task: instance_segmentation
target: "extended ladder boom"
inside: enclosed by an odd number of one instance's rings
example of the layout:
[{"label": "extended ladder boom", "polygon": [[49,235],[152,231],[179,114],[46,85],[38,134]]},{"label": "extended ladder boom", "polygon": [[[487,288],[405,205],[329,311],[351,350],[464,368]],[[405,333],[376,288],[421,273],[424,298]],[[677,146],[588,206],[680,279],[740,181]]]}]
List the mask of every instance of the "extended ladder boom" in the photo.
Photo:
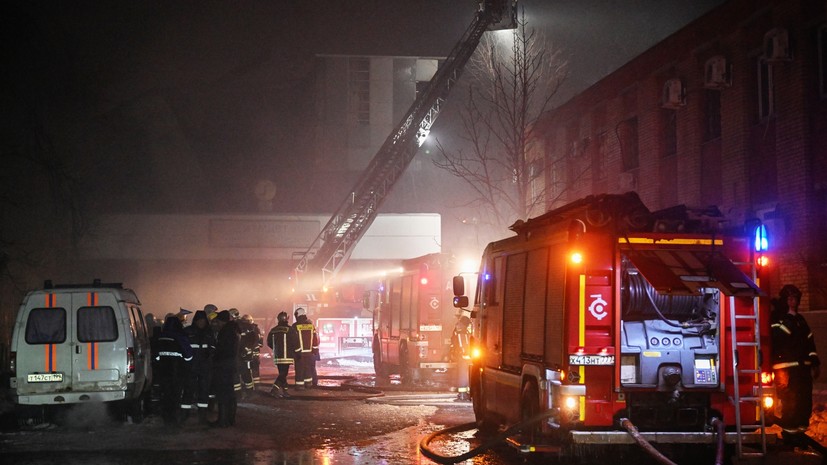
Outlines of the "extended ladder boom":
[{"label": "extended ladder boom", "polygon": [[395,131],[391,133],[370,163],[350,194],[332,216],[316,238],[300,258],[295,270],[296,274],[306,272],[310,268],[321,271],[323,284],[329,283],[351,255],[353,249],[377,216],[379,208],[424,141],[440,112],[447,97],[489,26],[503,20],[505,15],[513,16],[514,0],[486,0],[469,27],[438,70],[426,89],[414,102]]}]

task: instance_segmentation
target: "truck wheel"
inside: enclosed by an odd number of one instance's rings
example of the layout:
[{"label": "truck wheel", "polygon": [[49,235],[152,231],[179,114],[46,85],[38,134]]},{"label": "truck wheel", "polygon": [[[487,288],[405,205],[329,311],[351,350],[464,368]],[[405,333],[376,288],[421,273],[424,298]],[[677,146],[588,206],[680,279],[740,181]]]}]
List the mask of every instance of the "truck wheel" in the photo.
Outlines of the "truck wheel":
[{"label": "truck wheel", "polygon": [[473,370],[470,379],[470,383],[472,405],[478,429],[484,435],[496,432],[498,427],[497,423],[490,419],[485,404],[485,394],[483,384],[478,370]]},{"label": "truck wheel", "polygon": [[[533,417],[538,414],[540,410],[538,397],[539,393],[537,386],[533,381],[529,381],[523,386],[521,397],[521,421],[525,421]],[[536,422],[523,429],[524,433],[530,442],[533,443],[539,440],[541,431],[541,422]]]}]

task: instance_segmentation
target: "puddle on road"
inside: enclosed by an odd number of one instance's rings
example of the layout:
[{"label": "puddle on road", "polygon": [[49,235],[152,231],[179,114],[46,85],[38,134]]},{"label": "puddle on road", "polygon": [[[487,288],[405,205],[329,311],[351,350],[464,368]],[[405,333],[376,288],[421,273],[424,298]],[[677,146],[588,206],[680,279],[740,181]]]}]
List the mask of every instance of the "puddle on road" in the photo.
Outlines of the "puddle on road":
[{"label": "puddle on road", "polygon": [[[419,449],[419,439],[440,427],[430,424],[420,424],[377,438],[365,438],[361,444],[342,448],[326,448],[302,451],[252,450],[215,449],[203,450],[151,450],[141,449],[93,452],[87,451],[32,452],[4,454],[4,463],[13,463],[17,465],[106,465],[110,464],[129,465],[365,465],[433,465],[434,462],[422,455]],[[435,441],[433,447],[436,453],[455,456],[467,452],[475,442],[470,433],[464,433],[444,441]],[[512,455],[488,451],[480,456],[461,462],[460,465],[500,465],[520,463],[519,459]]]}]

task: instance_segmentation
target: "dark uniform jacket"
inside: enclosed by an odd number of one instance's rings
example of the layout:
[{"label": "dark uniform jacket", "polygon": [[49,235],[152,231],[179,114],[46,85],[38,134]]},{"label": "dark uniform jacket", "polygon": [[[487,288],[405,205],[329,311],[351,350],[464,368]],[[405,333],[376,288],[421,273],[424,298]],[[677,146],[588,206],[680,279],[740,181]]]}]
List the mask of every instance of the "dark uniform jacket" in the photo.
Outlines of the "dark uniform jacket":
[{"label": "dark uniform jacket", "polygon": [[[184,329],[188,337],[189,343],[193,353],[193,369],[197,369],[206,367],[208,370],[211,363],[212,355],[215,350],[215,336],[213,330],[210,325],[205,312],[200,310],[196,312],[191,325]],[[204,329],[200,329],[196,323],[200,320],[208,321]]]},{"label": "dark uniform jacket", "polygon": [[793,315],[787,312],[778,311],[773,314],[772,331],[772,344],[773,348],[772,369],[779,369],[796,366],[820,366],[820,361],[817,354],[812,332],[803,316],[799,314]]}]

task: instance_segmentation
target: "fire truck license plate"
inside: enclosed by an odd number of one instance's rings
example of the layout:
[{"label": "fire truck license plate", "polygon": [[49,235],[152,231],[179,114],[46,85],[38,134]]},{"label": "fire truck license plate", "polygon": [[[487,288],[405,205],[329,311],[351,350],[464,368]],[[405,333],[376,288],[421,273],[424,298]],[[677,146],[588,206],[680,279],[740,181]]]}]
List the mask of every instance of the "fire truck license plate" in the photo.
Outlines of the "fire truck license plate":
[{"label": "fire truck license plate", "polygon": [[569,355],[569,365],[614,365],[615,361],[614,355]]},{"label": "fire truck license plate", "polygon": [[31,383],[52,382],[63,382],[63,373],[45,373],[43,374],[27,374],[27,382]]}]

